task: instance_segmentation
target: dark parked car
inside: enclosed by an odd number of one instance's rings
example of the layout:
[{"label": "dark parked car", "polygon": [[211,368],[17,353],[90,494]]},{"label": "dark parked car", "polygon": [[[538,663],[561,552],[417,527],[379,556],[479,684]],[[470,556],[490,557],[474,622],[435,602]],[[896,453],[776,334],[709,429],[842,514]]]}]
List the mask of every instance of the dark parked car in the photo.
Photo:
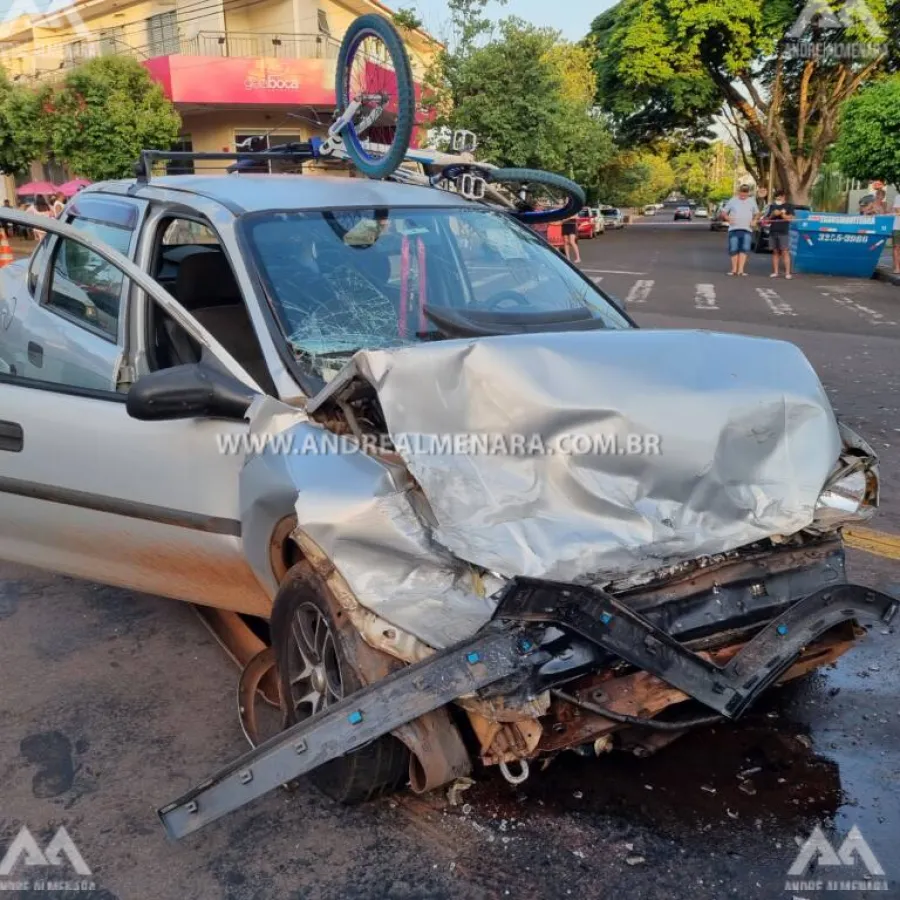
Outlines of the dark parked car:
[{"label": "dark parked car", "polygon": [[693,211],[690,206],[684,205],[676,208],[674,215],[674,221],[685,220],[692,221],[693,217]]},{"label": "dark parked car", "polygon": [[710,224],[709,226],[711,231],[728,231],[728,223],[724,209],[724,204],[719,204],[714,210],[710,217]]},{"label": "dark parked car", "polygon": [[[771,228],[771,220],[768,216],[771,205],[766,208],[766,209],[759,221],[754,232],[752,248],[754,252],[758,253],[771,252],[770,238]],[[810,211],[810,206],[795,204],[793,206],[795,211]]]}]

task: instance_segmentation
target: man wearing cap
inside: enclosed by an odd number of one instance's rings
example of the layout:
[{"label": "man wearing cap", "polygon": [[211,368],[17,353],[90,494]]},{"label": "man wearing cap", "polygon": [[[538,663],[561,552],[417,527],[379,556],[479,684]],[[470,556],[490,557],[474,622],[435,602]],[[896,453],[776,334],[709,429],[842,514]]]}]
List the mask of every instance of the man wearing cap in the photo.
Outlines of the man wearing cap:
[{"label": "man wearing cap", "polygon": [[731,271],[726,274],[732,276],[745,276],[745,267],[752,241],[752,231],[759,216],[756,200],[750,195],[750,185],[742,184],[739,188],[738,194],[729,200],[722,211],[729,227],[728,238],[729,253],[731,260]]}]

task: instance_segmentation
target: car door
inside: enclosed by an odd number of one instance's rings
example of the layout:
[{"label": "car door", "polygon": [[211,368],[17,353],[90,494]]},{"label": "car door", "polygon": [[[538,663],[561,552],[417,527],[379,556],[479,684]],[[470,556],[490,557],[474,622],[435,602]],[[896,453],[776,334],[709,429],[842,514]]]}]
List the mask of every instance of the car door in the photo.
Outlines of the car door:
[{"label": "car door", "polygon": [[[140,422],[128,416],[122,382],[128,353],[126,319],[129,279],[171,315],[178,316],[189,333],[229,372],[254,388],[254,383],[210,335],[181,310],[172,297],[112,247],[67,224],[43,219],[40,226],[51,234],[42,266],[32,278],[36,298],[58,297],[61,308],[43,310],[54,319],[43,331],[35,318],[19,338],[27,344],[5,352],[27,360],[30,343],[41,346],[41,364],[0,374],[0,558],[145,592],[258,615],[268,615],[269,593],[255,577],[242,552],[238,477],[244,461],[243,453],[222,453],[223,435],[246,434],[247,423],[205,420]],[[103,340],[106,354],[94,354],[88,378],[71,350],[89,339]],[[30,225],[31,216],[8,212],[0,217]],[[17,319],[26,297],[16,297]],[[30,287],[23,282],[15,291],[26,295]],[[103,287],[84,281],[88,272]]]}]

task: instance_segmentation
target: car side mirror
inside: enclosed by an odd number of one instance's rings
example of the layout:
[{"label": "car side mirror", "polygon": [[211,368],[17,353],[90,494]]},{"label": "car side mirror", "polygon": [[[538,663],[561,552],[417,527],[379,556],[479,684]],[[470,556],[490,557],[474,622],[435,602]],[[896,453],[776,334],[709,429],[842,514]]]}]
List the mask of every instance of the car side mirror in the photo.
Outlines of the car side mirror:
[{"label": "car side mirror", "polygon": [[131,388],[127,396],[127,411],[132,418],[145,421],[160,421],[207,417],[237,420],[243,420],[250,405],[257,395],[251,388],[232,376],[201,362],[161,370],[141,377]]}]

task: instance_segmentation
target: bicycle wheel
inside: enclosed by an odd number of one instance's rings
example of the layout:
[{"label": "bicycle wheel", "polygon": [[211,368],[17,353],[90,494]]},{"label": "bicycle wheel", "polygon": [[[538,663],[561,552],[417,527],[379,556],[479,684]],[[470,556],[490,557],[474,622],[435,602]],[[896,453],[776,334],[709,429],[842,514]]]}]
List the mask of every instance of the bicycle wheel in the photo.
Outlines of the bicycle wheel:
[{"label": "bicycle wheel", "polygon": [[510,213],[525,224],[531,225],[554,222],[572,217],[586,204],[586,195],[579,185],[567,178],[545,171],[521,168],[483,169],[483,176],[490,185],[506,186],[514,196],[515,209]]},{"label": "bicycle wheel", "polygon": [[336,95],[340,114],[347,110],[352,102],[360,103],[352,119],[340,132],[346,151],[358,169],[370,178],[383,178],[391,174],[403,161],[411,140],[415,114],[415,100],[412,73],[409,59],[399,34],[390,22],[378,15],[370,14],[356,18],[344,36],[337,61]]}]

